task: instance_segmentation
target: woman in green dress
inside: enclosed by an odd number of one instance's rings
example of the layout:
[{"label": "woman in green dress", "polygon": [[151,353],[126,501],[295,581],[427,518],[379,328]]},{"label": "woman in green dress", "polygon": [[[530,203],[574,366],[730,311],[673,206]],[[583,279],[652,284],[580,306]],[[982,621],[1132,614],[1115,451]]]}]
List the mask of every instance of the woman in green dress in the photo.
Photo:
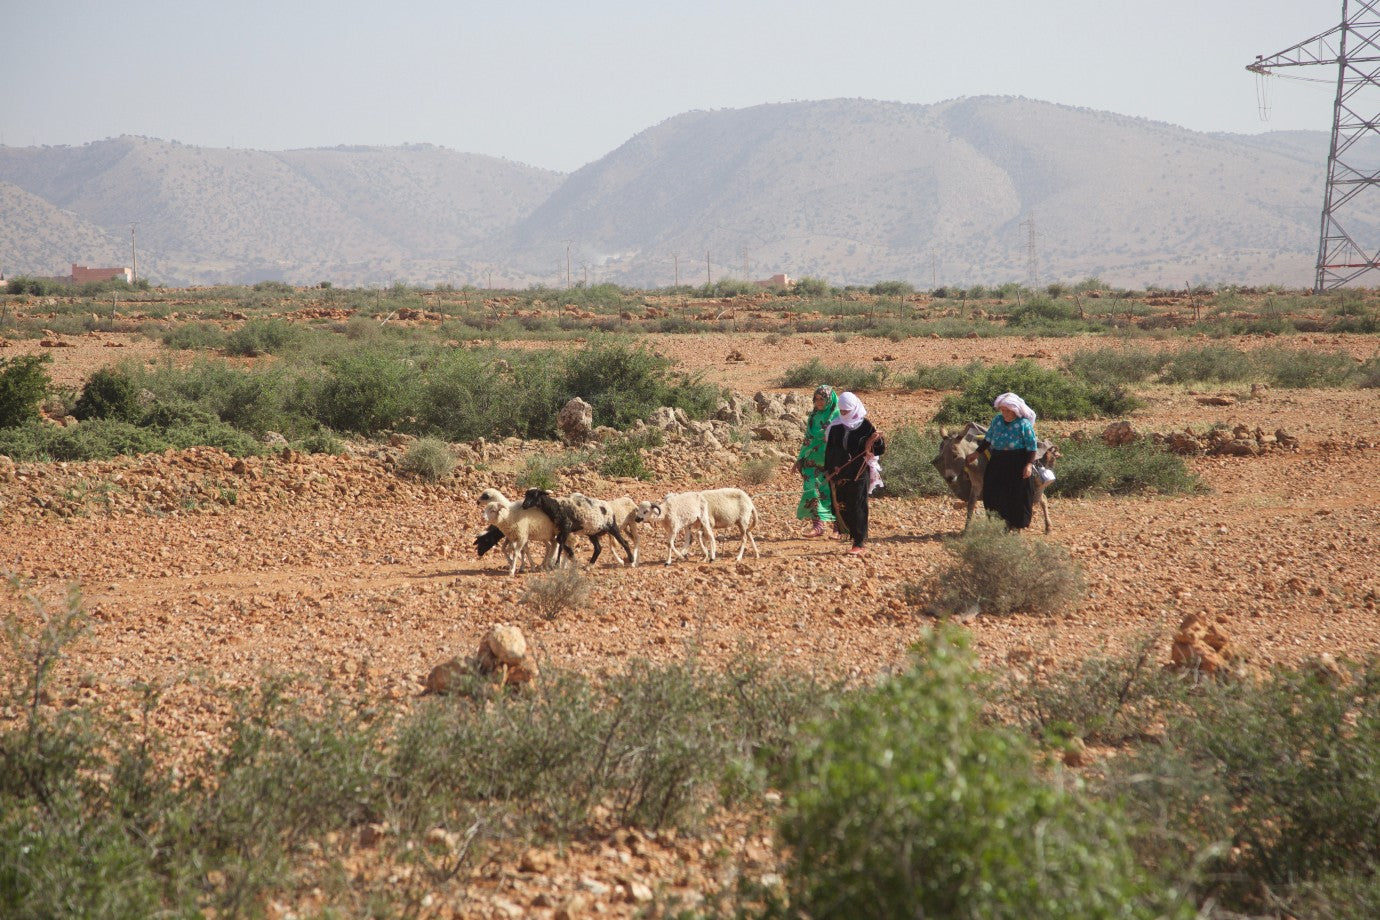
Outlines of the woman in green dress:
[{"label": "woman in green dress", "polygon": [[813,392],[813,410],[808,417],[805,438],[792,469],[803,476],[802,494],[796,512],[798,519],[813,521],[808,536],[822,536],[825,532],[825,525],[835,521],[829,485],[825,477],[824,464],[826,433],[831,423],[838,417],[837,396],[831,386],[821,385]]}]

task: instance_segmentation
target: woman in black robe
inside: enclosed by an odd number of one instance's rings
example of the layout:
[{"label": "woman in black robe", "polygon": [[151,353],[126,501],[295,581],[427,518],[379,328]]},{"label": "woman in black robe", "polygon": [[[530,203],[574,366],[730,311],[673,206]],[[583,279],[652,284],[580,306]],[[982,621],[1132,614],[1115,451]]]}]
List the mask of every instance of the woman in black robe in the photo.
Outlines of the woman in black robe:
[{"label": "woman in black robe", "polygon": [[880,464],[877,459],[885,450],[885,441],[866,417],[866,409],[855,394],[846,391],[838,399],[838,417],[827,430],[824,465],[833,496],[837,527],[851,538],[852,545],[847,553],[860,556],[866,553],[865,545],[868,535],[868,494],[882,484]]}]

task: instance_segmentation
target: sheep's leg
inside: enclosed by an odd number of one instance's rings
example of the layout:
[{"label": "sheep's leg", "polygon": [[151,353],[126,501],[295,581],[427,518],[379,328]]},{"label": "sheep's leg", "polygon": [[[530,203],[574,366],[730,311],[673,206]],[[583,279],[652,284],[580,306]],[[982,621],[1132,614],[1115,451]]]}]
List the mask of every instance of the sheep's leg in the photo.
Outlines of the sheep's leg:
[{"label": "sheep's leg", "polygon": [[703,531],[707,534],[709,547],[707,554],[707,561],[711,562],[715,560],[717,555],[717,550],[716,539],[712,521],[708,519],[703,519],[700,525]]},{"label": "sheep's leg", "polygon": [[520,537],[514,542],[512,559],[510,563],[510,576],[515,575],[520,562],[522,562],[526,552],[526,542],[525,538]]},{"label": "sheep's leg", "polygon": [[673,525],[669,529],[668,552],[666,563],[667,566],[671,565],[676,548],[675,544],[678,536],[680,528]]},{"label": "sheep's leg", "polygon": [[633,551],[629,546],[620,529],[616,522],[612,522],[609,527],[608,533],[616,540],[623,550],[625,555],[624,564],[633,558]]},{"label": "sheep's leg", "polygon": [[599,534],[594,534],[590,536],[593,546],[593,550],[589,562],[592,566],[596,562],[601,552],[601,542]]}]

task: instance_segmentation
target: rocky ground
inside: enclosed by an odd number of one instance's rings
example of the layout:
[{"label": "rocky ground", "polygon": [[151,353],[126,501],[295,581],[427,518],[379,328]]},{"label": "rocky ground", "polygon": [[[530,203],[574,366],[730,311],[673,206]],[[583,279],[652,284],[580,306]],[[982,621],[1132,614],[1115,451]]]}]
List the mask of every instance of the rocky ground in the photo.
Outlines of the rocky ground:
[{"label": "rocky ground", "polygon": [[[865,677],[903,661],[908,647],[931,621],[904,602],[903,585],[931,580],[947,563],[941,539],[961,529],[964,510],[948,499],[880,500],[873,505],[871,553],[859,560],[828,539],[809,539],[793,517],[797,484],[783,456],[770,483],[748,486],[763,513],[759,557],[736,562],[737,541],[726,537],[718,562],[664,565],[665,543],[653,537],[638,568],[623,568],[607,550],[589,574],[593,585],[588,605],[544,620],[518,601],[528,576],[509,577],[501,558],[476,559],[470,542],[481,527],[474,496],[490,485],[514,494],[514,477],[531,445],[487,445],[482,469],[464,465],[440,485],[427,485],[395,469],[403,445],[374,445],[341,457],[286,455],[241,461],[207,448],[92,464],[0,465],[0,568],[21,577],[41,602],[56,606],[74,583],[81,591],[91,624],[62,671],[59,706],[92,699],[132,708],[136,683],[153,681],[164,688],[156,726],[193,751],[212,743],[217,722],[229,713],[225,688],[255,685],[265,673],[290,672],[332,683],[365,684],[400,707],[413,706],[431,667],[453,656],[470,656],[492,623],[520,625],[542,664],[599,674],[635,659],[670,660],[693,645],[714,655],[748,647],[821,673]],[[1297,442],[1250,456],[1199,456],[1188,461],[1208,490],[1191,496],[1051,500],[1055,540],[1082,565],[1090,591],[1079,608],[1063,617],[979,616],[966,624],[984,668],[1062,667],[1154,634],[1169,661],[1171,636],[1185,614],[1201,614],[1253,666],[1297,662],[1320,653],[1353,657],[1380,651],[1380,476],[1380,391],[1262,390],[1245,386],[1203,392],[1152,386],[1129,421],[1138,433],[1203,432],[1214,425],[1285,432]],[[719,842],[617,832],[575,844],[566,855],[531,852],[473,879],[465,915],[552,916],[573,903],[613,916],[634,912],[647,885],[711,891],[720,841],[745,865],[770,866],[770,840],[726,818]],[[1050,367],[1069,351],[1106,344],[1068,339],[881,340],[759,335],[650,336],[650,345],[695,373],[747,395],[776,389],[783,369],[811,359],[858,364],[881,359],[902,375],[916,365],[1031,356]],[[656,463],[657,481],[603,481],[588,471],[563,478],[562,489],[648,498],[681,488],[742,485],[743,450],[730,444],[714,458],[672,445]],[[72,386],[115,356],[151,357],[156,348],[145,340],[93,334],[54,349],[53,377]],[[865,398],[882,429],[930,418],[943,394],[882,391]],[[1317,335],[1301,342],[1372,358],[1375,339]],[[1058,440],[1089,424],[1039,424],[1041,434]],[[8,355],[40,346],[18,342]],[[7,609],[25,606],[12,591]]]}]

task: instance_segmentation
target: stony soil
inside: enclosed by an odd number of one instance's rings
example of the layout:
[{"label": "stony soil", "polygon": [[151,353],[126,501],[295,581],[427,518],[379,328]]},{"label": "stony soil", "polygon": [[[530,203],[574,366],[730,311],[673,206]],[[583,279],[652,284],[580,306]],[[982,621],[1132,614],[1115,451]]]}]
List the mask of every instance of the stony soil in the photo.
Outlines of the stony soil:
[{"label": "stony soil", "polygon": [[[25,579],[33,595],[52,606],[78,584],[92,621],[61,673],[59,706],[92,699],[132,709],[136,682],[155,682],[164,688],[156,726],[193,751],[213,743],[216,725],[228,713],[227,688],[256,685],[265,673],[290,672],[336,684],[365,685],[400,708],[414,705],[430,667],[454,655],[469,656],[490,624],[510,621],[522,627],[543,664],[598,674],[637,659],[673,660],[692,643],[714,655],[747,646],[823,673],[864,677],[904,660],[907,648],[931,622],[904,602],[901,586],[930,579],[947,564],[941,539],[960,530],[964,511],[946,499],[876,501],[871,552],[859,560],[828,539],[807,539],[793,516],[797,485],[784,458],[772,482],[751,487],[762,511],[760,557],[734,562],[735,539],[717,562],[664,565],[664,542],[644,543],[643,566],[625,569],[607,550],[594,570],[590,604],[547,621],[518,603],[527,576],[509,577],[500,557],[477,559],[469,542],[481,528],[473,497],[489,485],[511,493],[522,450],[495,444],[486,471],[462,468],[442,485],[426,485],[394,471],[400,446],[374,446],[346,457],[288,456],[236,462],[218,451],[201,450],[99,463],[18,466],[0,486],[0,567]],[[1195,458],[1189,464],[1211,491],[1175,497],[1052,499],[1053,534],[1083,568],[1090,589],[1084,604],[1065,617],[979,616],[966,625],[984,667],[1000,670],[1031,659],[1053,668],[1117,650],[1147,633],[1160,637],[1166,662],[1172,631],[1187,613],[1205,614],[1253,666],[1290,663],[1321,653],[1352,657],[1380,651],[1380,476],[1380,391],[1267,391],[1230,387],[1206,393],[1151,387],[1130,423],[1142,433],[1239,424],[1292,434],[1299,446],[1244,458]],[[534,851],[475,874],[459,916],[553,916],[564,906],[628,916],[647,887],[712,891],[721,841],[738,867],[770,868],[771,843],[744,823],[725,820],[720,842],[618,831],[575,843],[565,855]],[[916,365],[1031,356],[1051,366],[1069,351],[1105,343],[1060,339],[881,340],[759,335],[651,336],[652,348],[745,395],[775,387],[784,369],[810,359],[859,364],[882,358],[900,375]],[[652,497],[676,488],[741,485],[741,455],[661,466],[658,482],[601,481],[591,474],[569,477],[561,486],[598,495]],[[71,386],[115,357],[150,358],[156,349],[145,340],[93,334],[54,349],[53,377]],[[942,394],[878,392],[865,399],[881,428],[929,418]],[[1375,339],[1305,335],[1304,343],[1374,357]],[[1081,426],[1040,424],[1041,434],[1059,439]],[[1204,395],[1234,395],[1232,405],[1205,405]],[[38,345],[16,342],[9,356]]]}]

